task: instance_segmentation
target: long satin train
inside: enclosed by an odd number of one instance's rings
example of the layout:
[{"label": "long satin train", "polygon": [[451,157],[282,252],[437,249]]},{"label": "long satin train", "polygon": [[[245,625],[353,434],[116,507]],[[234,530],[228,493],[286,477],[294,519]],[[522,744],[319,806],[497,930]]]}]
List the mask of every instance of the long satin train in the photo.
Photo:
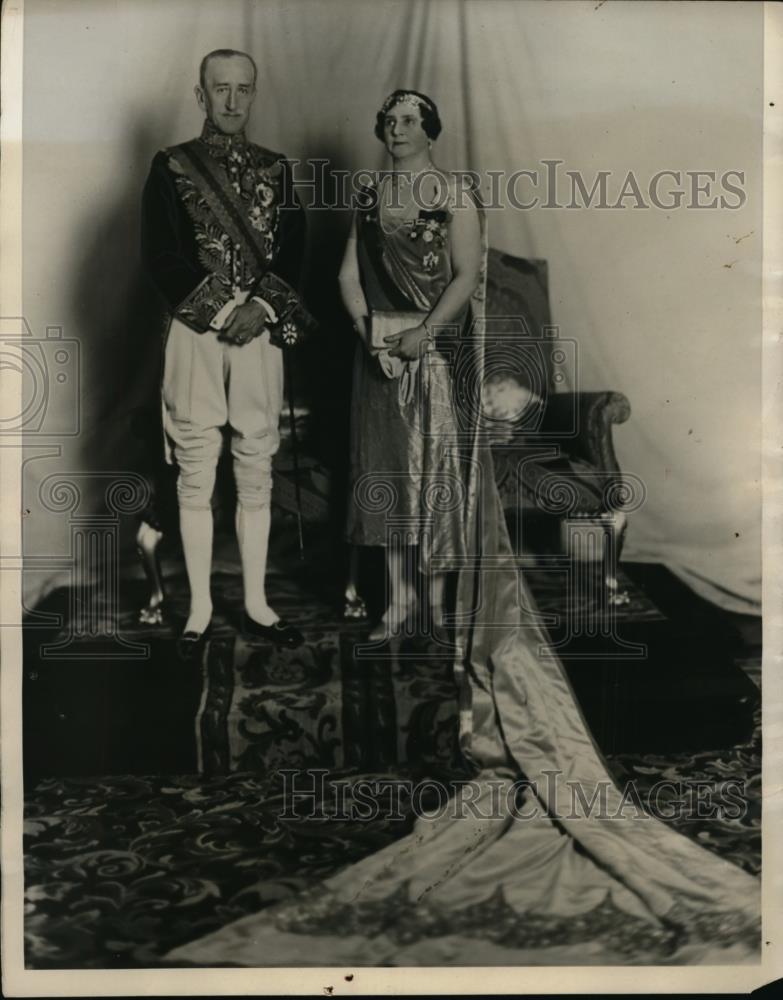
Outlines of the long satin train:
[{"label": "long satin train", "polygon": [[[482,765],[465,802],[463,789],[438,816],[419,818],[408,836],[341,872],[298,897],[270,907],[170,953],[166,960],[191,963],[288,966],[383,965],[732,964],[759,961],[759,880],[712,853],[642,810],[616,786],[585,722],[561,664],[535,620],[535,609],[512,555],[492,481],[477,490],[495,516],[481,518],[484,552],[493,551],[493,571],[479,567],[482,614],[471,614],[470,647],[461,670],[463,738],[466,755]],[[498,788],[522,788],[520,803]]]}]

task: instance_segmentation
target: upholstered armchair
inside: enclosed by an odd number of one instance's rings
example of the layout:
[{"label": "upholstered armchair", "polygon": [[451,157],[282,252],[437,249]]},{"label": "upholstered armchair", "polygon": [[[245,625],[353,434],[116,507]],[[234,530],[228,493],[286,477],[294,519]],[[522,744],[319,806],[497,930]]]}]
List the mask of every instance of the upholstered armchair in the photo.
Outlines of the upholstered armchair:
[{"label": "upholstered armchair", "polygon": [[488,269],[485,409],[491,428],[496,481],[517,547],[521,553],[556,553],[589,558],[583,544],[581,554],[573,539],[582,533],[606,534],[611,549],[606,581],[619,603],[624,598],[616,593],[615,565],[620,553],[626,520],[623,508],[636,493],[618,465],[613,440],[613,426],[629,419],[630,406],[626,396],[614,391],[588,392],[568,391],[568,379],[579,375],[578,343],[563,338],[550,321],[547,261],[519,259],[491,249]]}]

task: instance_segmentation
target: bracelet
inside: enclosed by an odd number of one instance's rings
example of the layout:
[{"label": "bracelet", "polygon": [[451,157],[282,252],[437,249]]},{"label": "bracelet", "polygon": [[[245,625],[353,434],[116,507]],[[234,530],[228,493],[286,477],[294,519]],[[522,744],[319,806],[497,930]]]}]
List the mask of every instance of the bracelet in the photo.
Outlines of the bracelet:
[{"label": "bracelet", "polygon": [[435,342],[434,333],[431,326],[427,320],[424,320],[421,324],[425,332],[426,338],[426,353],[432,353],[435,349]]}]

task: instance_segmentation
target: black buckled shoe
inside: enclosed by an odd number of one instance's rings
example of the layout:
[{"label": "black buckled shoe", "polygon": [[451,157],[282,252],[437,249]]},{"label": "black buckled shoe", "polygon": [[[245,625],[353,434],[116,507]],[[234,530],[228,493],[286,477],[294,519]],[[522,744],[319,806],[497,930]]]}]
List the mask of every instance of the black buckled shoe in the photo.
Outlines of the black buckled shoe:
[{"label": "black buckled shoe", "polygon": [[178,658],[183,662],[192,662],[200,656],[204,648],[212,633],[212,624],[210,623],[204,631],[200,633],[190,630],[183,632],[181,636],[177,639],[176,645]]},{"label": "black buckled shoe", "polygon": [[278,619],[275,623],[269,626],[265,626],[252,619],[248,614],[244,613],[242,623],[242,630],[245,634],[270,641],[276,644],[288,648],[294,648],[304,643],[304,635],[294,626],[282,619]]}]

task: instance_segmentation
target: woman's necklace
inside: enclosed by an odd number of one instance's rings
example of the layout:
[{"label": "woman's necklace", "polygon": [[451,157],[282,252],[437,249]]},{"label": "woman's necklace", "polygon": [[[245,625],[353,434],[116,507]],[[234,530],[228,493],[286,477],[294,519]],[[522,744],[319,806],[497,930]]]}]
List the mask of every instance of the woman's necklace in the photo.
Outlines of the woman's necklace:
[{"label": "woman's necklace", "polygon": [[427,171],[434,170],[434,165],[429,163],[417,171],[411,171],[395,172],[391,174],[391,184],[403,179],[409,184],[412,193],[403,207],[394,207],[387,205],[385,210],[388,215],[401,216],[400,220],[390,227],[384,223],[381,210],[383,202],[379,208],[378,219],[382,232],[388,236],[395,234],[413,220],[407,214],[415,200],[414,193],[414,185],[418,177]]}]

